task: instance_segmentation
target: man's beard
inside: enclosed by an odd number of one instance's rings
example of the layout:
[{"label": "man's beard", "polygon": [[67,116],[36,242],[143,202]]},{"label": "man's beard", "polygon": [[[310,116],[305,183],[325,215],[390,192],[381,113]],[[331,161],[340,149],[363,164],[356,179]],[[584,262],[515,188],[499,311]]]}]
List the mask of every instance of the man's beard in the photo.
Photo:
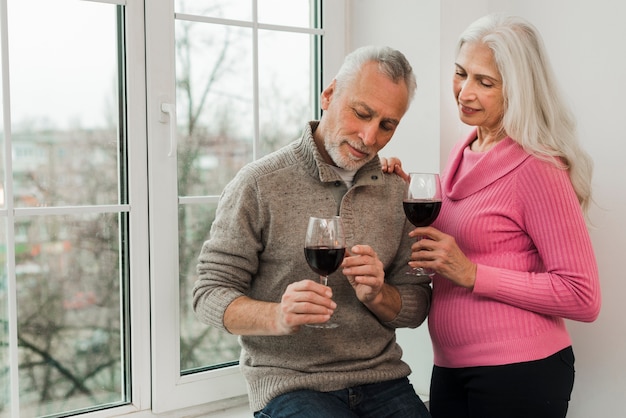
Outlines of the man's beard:
[{"label": "man's beard", "polygon": [[361,159],[357,159],[348,153],[345,154],[341,152],[340,147],[344,144],[349,142],[347,141],[343,141],[336,143],[332,143],[325,139],[325,146],[328,153],[335,164],[340,168],[350,171],[355,171],[361,168],[368,162],[373,159],[374,155],[368,150],[363,147],[354,146],[352,147],[368,154],[367,157]]}]

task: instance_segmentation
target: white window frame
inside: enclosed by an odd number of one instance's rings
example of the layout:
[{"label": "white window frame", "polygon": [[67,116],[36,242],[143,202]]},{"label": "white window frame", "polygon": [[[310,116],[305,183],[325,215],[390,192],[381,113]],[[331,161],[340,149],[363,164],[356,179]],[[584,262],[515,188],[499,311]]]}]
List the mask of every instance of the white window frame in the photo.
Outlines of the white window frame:
[{"label": "white window frame", "polygon": [[115,413],[135,412],[151,408],[151,375],[150,310],[150,248],[145,244],[149,239],[148,179],[146,175],[148,171],[147,161],[145,157],[148,151],[146,122],[147,117],[146,102],[146,65],[145,56],[146,44],[144,20],[145,16],[144,0],[123,0],[119,2],[125,6],[126,91],[128,153],[129,165],[129,203],[131,207],[130,232],[130,281],[129,285],[130,297],[130,357],[131,365],[130,369],[131,403],[126,407],[116,408]]},{"label": "white window frame", "polygon": [[[150,223],[151,341],[152,347],[152,409],[156,414],[213,403],[221,408],[230,401],[246,402],[246,384],[237,366],[180,376],[180,334],[178,266],[178,220],[179,201],[177,193],[177,168],[176,153],[170,150],[175,147],[175,139],[171,130],[175,117],[175,110],[174,0],[158,1],[146,1],[146,58],[148,161],[148,175]],[[324,30],[322,39],[324,74],[335,74],[346,52],[346,0],[325,0],[322,7]],[[331,80],[323,79],[324,86]]]}]

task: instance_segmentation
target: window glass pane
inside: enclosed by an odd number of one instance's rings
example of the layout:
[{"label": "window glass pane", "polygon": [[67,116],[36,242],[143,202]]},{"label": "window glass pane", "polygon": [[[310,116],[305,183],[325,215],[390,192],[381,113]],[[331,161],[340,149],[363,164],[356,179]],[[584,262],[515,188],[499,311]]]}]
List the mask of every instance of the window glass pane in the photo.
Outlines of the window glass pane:
[{"label": "window glass pane", "polygon": [[[118,133],[116,8],[109,4],[71,0],[8,0],[11,97],[11,110],[13,141],[15,206],[57,206],[61,205],[118,203],[117,137]],[[85,184],[86,178],[91,178],[94,184]]]},{"label": "window glass pane", "polygon": [[[312,0],[258,0],[258,19],[260,23],[290,26],[305,27],[312,27],[310,13]],[[292,51],[286,48],[282,51]]]},{"label": "window glass pane", "polygon": [[[12,407],[10,400],[9,344],[8,303],[7,249],[6,232],[5,227],[6,223],[4,217],[0,217],[0,417],[10,416]],[[4,122],[4,118],[0,116],[0,209],[6,209],[5,190],[5,172],[6,168],[4,151],[5,147]],[[3,83],[0,82],[0,115],[4,115],[4,100]],[[0,33],[3,33],[3,23],[0,19]]]},{"label": "window glass pane", "polygon": [[179,239],[181,314],[181,339],[180,343],[181,357],[181,370],[210,367],[218,364],[231,363],[239,359],[240,348],[236,336],[225,333],[203,324],[195,317],[191,305],[191,291],[196,280],[196,268],[198,254],[203,242],[207,239],[209,230],[215,215],[216,204],[209,204],[205,205],[184,205],[179,208]]},{"label": "window glass pane", "polygon": [[[18,394],[20,416],[66,415],[70,411],[86,411],[128,403],[130,399],[127,327],[123,327],[128,318],[128,240],[128,215],[124,213],[102,213],[78,207],[126,203],[127,197],[126,173],[125,106],[118,92],[125,90],[121,58],[123,31],[117,29],[124,9],[114,4],[72,0],[7,0],[9,73],[2,72],[2,80],[10,80],[10,112],[11,117],[10,156],[2,155],[2,167],[11,158],[13,172],[6,177],[13,195],[0,194],[0,199],[14,202],[15,209],[1,214],[0,291],[0,311],[3,319],[7,318],[7,265],[15,265],[12,278],[16,284],[16,323],[1,322],[0,330],[0,416],[10,413],[10,384],[20,385],[13,393]],[[8,328],[17,333],[17,350],[8,359]],[[8,362],[18,360],[12,365],[20,380],[8,382]],[[9,248],[15,259],[6,260]],[[5,232],[7,220],[12,229]]]},{"label": "window glass pane", "polygon": [[[224,187],[234,176],[241,167],[252,160],[254,123],[253,108],[253,83],[251,45],[251,30],[246,28],[180,21],[176,22],[176,52],[178,151],[178,196],[219,195]],[[181,206],[179,213],[179,249],[181,328],[180,343],[182,371],[237,361],[239,354],[239,346],[235,337],[211,328],[199,322],[190,307],[191,288],[196,279],[195,268],[199,251],[207,235],[214,217],[215,206]]]},{"label": "window glass pane", "polygon": [[[296,139],[314,113],[311,109],[316,70],[314,61],[314,35],[295,32],[249,28],[235,25],[191,22],[179,17],[176,22],[176,50],[178,193],[180,197],[202,196],[205,203],[184,203],[179,206],[178,223],[179,229],[180,315],[180,368],[183,374],[199,369],[218,367],[238,361],[240,349],[235,336],[216,330],[198,321],[191,308],[191,291],[196,278],[197,258],[203,242],[208,238],[219,196],[226,185],[244,165]],[[267,1],[259,1],[259,16],[263,15],[267,23],[308,28],[310,17],[309,0]],[[237,2],[203,1],[192,2],[176,2],[177,11],[233,19],[244,19],[229,10]],[[252,0],[244,0],[243,11],[252,4]]]},{"label": "window glass pane", "polygon": [[119,203],[117,131],[113,130],[46,131],[17,132],[12,135],[13,153],[13,175],[14,199],[16,207],[53,206],[112,204]]},{"label": "window glass pane", "polygon": [[[7,176],[6,170],[5,159],[5,137],[4,112],[4,83],[0,81],[0,209],[4,209],[6,207],[5,190],[5,180]],[[4,33],[3,28],[3,23],[0,19],[0,33]]]},{"label": "window glass pane", "polygon": [[176,75],[177,79],[178,170],[178,191],[180,196],[207,195],[218,195],[226,184],[242,166],[252,160],[253,122],[253,101],[251,45],[251,33],[250,29],[200,23],[176,21],[177,49]]},{"label": "window glass pane", "polygon": [[12,407],[10,403],[9,344],[9,330],[7,318],[8,318],[8,289],[6,263],[6,252],[7,254],[5,222],[3,218],[0,218],[0,417],[9,416]]},{"label": "window glass pane", "polygon": [[231,19],[236,20],[251,21],[252,17],[252,0],[175,0],[175,12],[179,13],[192,14],[217,18]]},{"label": "window glass pane", "polygon": [[[311,110],[313,90],[313,68],[311,46],[311,35],[295,33],[268,31],[259,31],[259,95],[260,141],[259,154],[264,155],[277,149],[300,136],[307,121],[313,118],[313,114]],[[289,59],[284,59],[284,50],[289,50]]]},{"label": "window glass pane", "polygon": [[16,223],[16,229],[23,231],[15,244],[16,260],[20,394],[20,408],[22,416],[39,416],[92,407],[99,404],[115,404],[126,400],[122,334],[121,323],[123,303],[120,296],[122,276],[119,243],[119,216],[115,214],[94,214],[96,215],[20,217]]}]

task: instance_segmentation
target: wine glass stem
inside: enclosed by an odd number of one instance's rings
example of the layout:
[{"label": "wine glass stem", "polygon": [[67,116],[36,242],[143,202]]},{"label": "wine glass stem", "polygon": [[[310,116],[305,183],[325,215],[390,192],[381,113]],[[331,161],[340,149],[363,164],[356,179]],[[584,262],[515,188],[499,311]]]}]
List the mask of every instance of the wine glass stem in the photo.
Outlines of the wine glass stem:
[{"label": "wine glass stem", "polygon": [[326,276],[320,275],[320,283],[326,286],[327,286],[328,276]]}]

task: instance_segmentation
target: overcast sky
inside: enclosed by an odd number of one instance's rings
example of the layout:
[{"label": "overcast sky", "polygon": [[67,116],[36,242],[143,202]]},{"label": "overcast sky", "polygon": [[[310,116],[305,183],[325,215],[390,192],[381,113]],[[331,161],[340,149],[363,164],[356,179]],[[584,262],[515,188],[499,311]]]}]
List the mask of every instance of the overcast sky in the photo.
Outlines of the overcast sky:
[{"label": "overcast sky", "polygon": [[59,128],[66,128],[79,123],[86,128],[103,126],[107,99],[112,101],[115,90],[116,43],[115,34],[115,5],[75,0],[8,0],[9,58],[10,67],[12,122],[16,127],[26,122],[31,125],[49,125]]}]

